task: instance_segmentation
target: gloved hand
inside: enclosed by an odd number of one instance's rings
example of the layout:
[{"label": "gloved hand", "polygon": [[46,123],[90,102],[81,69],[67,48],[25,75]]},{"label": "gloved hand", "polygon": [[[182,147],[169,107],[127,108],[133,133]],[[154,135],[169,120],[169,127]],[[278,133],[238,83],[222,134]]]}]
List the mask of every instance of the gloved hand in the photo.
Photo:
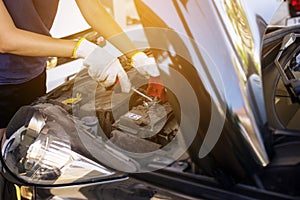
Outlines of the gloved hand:
[{"label": "gloved hand", "polygon": [[156,63],[154,58],[152,57],[148,57],[145,53],[141,52],[137,52],[139,53],[134,54],[131,59],[131,65],[141,74],[148,78],[151,76],[152,77],[158,77],[160,74]]},{"label": "gloved hand", "polygon": [[88,68],[88,72],[91,77],[96,80],[101,82],[105,87],[108,87],[115,84],[117,77],[120,83],[122,92],[128,93],[131,88],[131,84],[127,75],[125,71],[117,58],[104,49],[96,45],[95,44],[84,39],[81,39],[77,44],[75,48],[73,53],[73,57],[84,58],[83,65]]}]

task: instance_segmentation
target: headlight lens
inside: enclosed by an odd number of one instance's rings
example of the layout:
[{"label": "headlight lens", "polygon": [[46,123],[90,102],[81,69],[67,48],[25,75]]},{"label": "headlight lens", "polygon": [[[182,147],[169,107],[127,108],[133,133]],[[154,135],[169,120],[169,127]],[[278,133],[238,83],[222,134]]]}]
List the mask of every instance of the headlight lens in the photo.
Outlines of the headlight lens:
[{"label": "headlight lens", "polygon": [[[66,137],[64,137],[63,130],[59,128],[59,123],[56,123],[56,127],[52,127],[55,121],[50,117],[44,117],[44,115],[37,110],[33,114],[28,124],[22,126],[9,137],[4,143],[2,147],[2,156],[8,169],[19,178],[29,183],[45,185],[52,184],[67,184],[77,182],[84,182],[98,179],[96,178],[108,177],[115,174],[114,172],[86,157],[76,152],[72,149],[72,142]],[[56,132],[59,130],[63,132]]]}]

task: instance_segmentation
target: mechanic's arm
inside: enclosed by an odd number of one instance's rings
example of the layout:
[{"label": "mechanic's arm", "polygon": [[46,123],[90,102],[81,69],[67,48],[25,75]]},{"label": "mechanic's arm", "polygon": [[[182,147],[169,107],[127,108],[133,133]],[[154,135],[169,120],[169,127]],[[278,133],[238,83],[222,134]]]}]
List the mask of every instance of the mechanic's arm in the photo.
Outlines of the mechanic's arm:
[{"label": "mechanic's arm", "polygon": [[0,22],[1,26],[0,37],[0,53],[8,53],[27,56],[50,56],[67,57],[71,57],[74,48],[76,44],[76,41],[57,39],[27,31],[22,30],[17,28],[14,23],[9,14],[2,0],[0,0]]},{"label": "mechanic's arm", "polygon": [[[128,57],[131,58],[132,66],[138,70],[141,74],[147,77],[150,76],[156,77],[159,76],[159,71],[157,67],[156,63],[153,57],[152,58],[148,57],[145,53],[139,52],[134,44],[123,31],[122,29],[110,14],[106,10],[102,4],[100,0],[75,0],[82,14],[91,27],[109,41],[124,54]],[[90,57],[97,57],[96,53],[95,56],[91,55]],[[111,84],[114,81],[110,81]]]},{"label": "mechanic's arm", "polygon": [[136,49],[135,45],[134,45],[114,19],[106,10],[102,4],[100,0],[76,0],[78,6],[82,14],[89,25],[106,39],[110,42],[123,53],[130,57],[135,53]]}]

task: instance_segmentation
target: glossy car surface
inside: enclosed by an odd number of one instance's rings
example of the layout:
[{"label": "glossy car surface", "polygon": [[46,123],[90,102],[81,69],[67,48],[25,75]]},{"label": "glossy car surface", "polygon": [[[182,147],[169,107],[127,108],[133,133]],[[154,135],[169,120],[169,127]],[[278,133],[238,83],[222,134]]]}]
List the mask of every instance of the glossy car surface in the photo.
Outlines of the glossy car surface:
[{"label": "glossy car surface", "polygon": [[[161,72],[160,80],[150,81],[143,78],[132,69],[127,69],[130,60],[121,56],[119,59],[123,62],[132,83],[141,92],[146,93],[150,85],[159,83],[164,86],[164,98],[153,104],[134,92],[127,94],[120,93],[118,84],[112,88],[104,88],[88,76],[84,69],[76,77],[54,90],[31,105],[20,110],[8,126],[7,139],[2,147],[2,159],[5,177],[10,181],[19,185],[23,197],[38,199],[225,199],[296,199],[297,189],[286,190],[280,186],[291,179],[283,179],[281,184],[275,180],[271,182],[273,157],[269,149],[268,138],[272,132],[266,126],[268,121],[265,108],[261,77],[262,68],[261,57],[263,36],[270,19],[270,14],[254,7],[251,3],[241,0],[220,1],[172,0],[159,1],[143,0],[134,1],[142,26],[127,31],[128,36],[135,39],[137,47],[155,57]],[[140,119],[142,115],[133,111],[146,108],[154,111],[143,125],[131,122],[128,118]],[[85,120],[87,116],[96,118],[96,125],[87,124]],[[298,188],[297,182],[291,186]]]}]

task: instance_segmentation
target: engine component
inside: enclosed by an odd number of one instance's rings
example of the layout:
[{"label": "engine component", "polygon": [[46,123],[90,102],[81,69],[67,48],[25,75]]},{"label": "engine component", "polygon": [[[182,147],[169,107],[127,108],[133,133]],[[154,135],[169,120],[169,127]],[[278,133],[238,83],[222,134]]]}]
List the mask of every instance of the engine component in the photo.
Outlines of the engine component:
[{"label": "engine component", "polygon": [[152,152],[157,150],[162,146],[158,144],[150,141],[149,140],[145,140],[136,136],[128,134],[125,133],[117,130],[114,130],[112,133],[113,136],[110,141],[116,145],[120,148],[127,151],[135,153],[143,153]]},{"label": "engine component", "polygon": [[127,133],[133,134],[143,138],[147,138],[152,136],[160,132],[165,125],[172,114],[172,108],[169,103],[165,103],[161,105],[155,102],[151,102],[146,104],[137,106],[132,108],[129,112],[120,117],[120,119],[116,121],[113,126]]}]

